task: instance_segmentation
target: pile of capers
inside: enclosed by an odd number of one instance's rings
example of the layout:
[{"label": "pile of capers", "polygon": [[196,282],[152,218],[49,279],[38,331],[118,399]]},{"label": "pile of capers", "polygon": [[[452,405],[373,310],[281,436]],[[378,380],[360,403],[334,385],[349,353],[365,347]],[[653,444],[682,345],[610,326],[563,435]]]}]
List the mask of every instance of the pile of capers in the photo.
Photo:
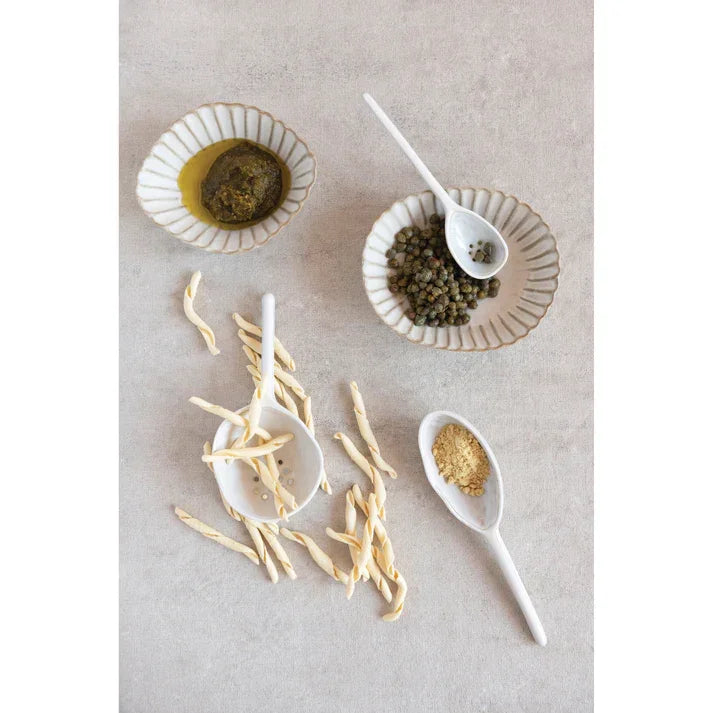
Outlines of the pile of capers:
[{"label": "pile of capers", "polygon": [[428,226],[423,229],[413,226],[403,228],[396,233],[393,245],[386,253],[388,267],[394,270],[388,279],[390,292],[406,295],[410,306],[407,315],[417,326],[447,327],[467,324],[470,319],[469,310],[477,308],[478,300],[497,296],[501,282],[496,278],[481,280],[470,277],[458,266],[447,247],[443,218],[434,213],[429,219]]}]

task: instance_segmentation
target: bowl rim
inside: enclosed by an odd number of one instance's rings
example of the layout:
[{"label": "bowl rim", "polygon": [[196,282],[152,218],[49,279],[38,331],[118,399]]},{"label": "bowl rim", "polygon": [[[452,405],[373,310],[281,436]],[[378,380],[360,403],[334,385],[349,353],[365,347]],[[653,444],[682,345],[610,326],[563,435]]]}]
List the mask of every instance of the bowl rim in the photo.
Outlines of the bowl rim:
[{"label": "bowl rim", "polygon": [[[142,162],[136,177],[135,195],[140,206],[145,214],[158,226],[171,236],[185,245],[198,248],[210,253],[230,255],[244,254],[265,245],[290,223],[293,218],[301,211],[312,190],[317,178],[317,160],[308,143],[291,127],[271,113],[254,105],[231,101],[215,101],[202,104],[186,112],[180,117],[171,122],[167,128],[160,133],[159,137],[152,145]],[[191,242],[182,239],[179,234],[171,232],[166,225],[159,224],[144,205],[144,201],[139,195],[140,182],[139,177],[146,161],[153,153],[154,148],[161,142],[161,137],[172,130],[173,126],[191,114],[197,114],[198,118],[202,120],[198,112],[202,108],[212,108],[217,106],[234,107],[240,107],[246,110],[252,109],[270,118],[274,123],[278,123],[293,133],[297,141],[305,147],[307,156],[311,157],[313,164],[312,178],[310,182],[305,188],[305,195],[297,204],[297,208],[289,214],[288,219],[284,222],[280,223],[276,229],[268,233],[267,238],[260,244],[255,243],[247,249],[227,250],[211,250],[210,245],[206,246],[195,245]],[[251,226],[251,228],[261,224],[269,218],[272,212]],[[200,223],[211,226],[198,219]],[[260,142],[252,142],[262,146]],[[235,230],[243,230],[243,227]],[[269,146],[264,147],[270,150]]]},{"label": "bowl rim", "polygon": [[540,220],[552,237],[554,244],[553,248],[556,255],[556,271],[552,277],[554,284],[551,301],[546,305],[543,313],[535,324],[528,328],[526,332],[510,342],[502,342],[496,346],[466,348],[462,346],[454,349],[447,345],[425,344],[410,338],[407,333],[402,333],[395,329],[395,325],[388,324],[376,309],[366,284],[367,277],[365,273],[365,255],[369,240],[377,223],[399,203],[404,203],[411,198],[418,199],[424,195],[431,194],[435,201],[439,201],[431,189],[426,189],[416,193],[412,193],[395,201],[377,217],[366,237],[362,254],[362,281],[370,304],[379,318],[401,337],[415,345],[431,347],[442,351],[459,352],[484,352],[493,351],[513,345],[527,337],[530,333],[536,329],[549,311],[554,301],[559,285],[559,279],[562,272],[562,261],[555,237],[550,226],[544,219],[540,213],[533,209],[531,205],[516,196],[497,189],[469,186],[458,186],[450,185],[443,186],[447,192],[453,190],[461,192],[470,190],[476,192],[486,191],[490,196],[499,195],[505,199],[510,198],[526,208]]}]

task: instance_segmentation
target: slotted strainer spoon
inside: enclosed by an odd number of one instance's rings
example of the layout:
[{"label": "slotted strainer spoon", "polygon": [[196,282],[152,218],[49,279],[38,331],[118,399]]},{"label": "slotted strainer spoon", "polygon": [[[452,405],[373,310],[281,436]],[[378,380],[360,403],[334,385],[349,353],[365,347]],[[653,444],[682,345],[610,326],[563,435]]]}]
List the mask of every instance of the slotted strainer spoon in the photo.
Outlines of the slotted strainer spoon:
[{"label": "slotted strainer spoon", "polygon": [[[294,433],[294,438],[276,452],[275,457],[282,461],[282,471],[293,482],[285,486],[297,499],[297,508],[289,512],[289,516],[297,512],[311,500],[319,485],[323,468],[323,454],[316,440],[302,421],[277,402],[274,393],[274,357],[275,301],[274,296],[268,293],[262,297],[262,345],[261,368],[262,395],[260,425],[274,437],[286,433]],[[224,460],[214,462],[215,477],[225,500],[238,512],[252,519],[263,522],[275,522],[279,520],[271,497],[263,497],[268,490],[256,483],[254,471],[246,464],[236,459],[229,463]],[[225,420],[218,428],[213,443],[213,451],[228,448],[242,433],[244,429]]]}]

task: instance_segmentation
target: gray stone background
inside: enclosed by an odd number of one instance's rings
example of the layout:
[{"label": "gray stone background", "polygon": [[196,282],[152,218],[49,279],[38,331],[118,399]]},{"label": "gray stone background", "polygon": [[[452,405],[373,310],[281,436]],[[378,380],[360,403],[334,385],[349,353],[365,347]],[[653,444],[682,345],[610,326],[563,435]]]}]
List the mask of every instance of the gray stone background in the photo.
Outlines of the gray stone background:
[{"label": "gray stone background", "polygon": [[[121,4],[121,315],[120,489],[121,709],[127,713],[223,713],[229,710],[280,710],[316,713],[451,711],[575,713],[592,709],[592,13],[589,0],[386,2],[124,0]],[[296,357],[299,378],[313,396],[316,424],[335,494],[319,494],[294,524],[315,536],[344,568],[348,560],[322,529],[343,522],[343,493],[350,483],[365,481],[330,437],[337,428],[355,434],[347,381],[358,380],[383,451],[402,476],[388,483],[388,526],[409,590],[404,616],[394,625],[380,621],[385,605],[371,585],[361,585],[350,602],[299,546],[287,542],[299,579],[270,584],[263,569],[189,531],[171,512],[175,505],[247,543],[247,537],[222,509],[215,485],[199,459],[202,442],[212,436],[218,421],[187,403],[193,394],[233,407],[247,403],[252,389],[229,313],[258,314],[260,292],[269,289],[277,295],[278,333]],[[446,353],[410,344],[381,323],[366,299],[360,273],[360,254],[372,221],[395,200],[423,188],[420,178],[360,98],[365,89],[375,95],[443,183],[501,188],[530,203],[552,226],[564,266],[554,305],[539,327],[521,343],[491,353]],[[181,244],[144,217],[133,194],[139,164],[162,131],[191,108],[216,99],[254,104],[282,119],[307,141],[318,159],[318,180],[302,212],[269,245],[242,256],[211,255]],[[507,493],[502,532],[541,616],[550,641],[545,650],[535,645],[483,542],[451,517],[426,482],[416,447],[417,426],[423,414],[435,408],[453,409],[479,425],[498,454]],[[181,311],[181,292],[195,269],[204,272],[197,308],[215,330],[222,354],[213,359]]]}]

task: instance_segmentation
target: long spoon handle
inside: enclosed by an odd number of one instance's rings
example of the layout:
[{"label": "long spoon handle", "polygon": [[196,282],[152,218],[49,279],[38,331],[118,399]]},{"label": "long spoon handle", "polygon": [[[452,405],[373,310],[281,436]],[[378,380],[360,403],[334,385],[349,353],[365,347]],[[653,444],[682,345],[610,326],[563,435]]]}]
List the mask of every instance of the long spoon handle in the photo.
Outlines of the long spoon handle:
[{"label": "long spoon handle", "polygon": [[513,561],[502,539],[499,530],[484,533],[491,547],[495,557],[512,592],[517,602],[520,607],[535,640],[540,645],[544,647],[547,643],[547,637],[541,622],[528,593],[517,571]]},{"label": "long spoon handle", "polygon": [[263,389],[263,399],[274,399],[274,344],[275,322],[275,300],[274,295],[270,293],[263,294],[261,306],[262,312],[262,344],[261,367],[261,378]]},{"label": "long spoon handle", "polygon": [[364,92],[363,97],[367,103],[410,160],[434,193],[445,206],[452,204],[453,202],[449,195],[432,174],[402,134],[370,94]]}]

